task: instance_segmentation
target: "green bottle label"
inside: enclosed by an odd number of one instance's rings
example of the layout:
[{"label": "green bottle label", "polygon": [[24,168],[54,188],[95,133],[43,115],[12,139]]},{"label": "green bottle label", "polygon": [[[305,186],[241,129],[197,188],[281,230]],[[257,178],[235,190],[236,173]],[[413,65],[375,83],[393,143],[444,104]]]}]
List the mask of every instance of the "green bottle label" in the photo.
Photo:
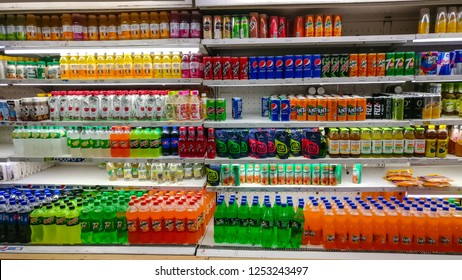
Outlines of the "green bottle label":
[{"label": "green bottle label", "polygon": [[127,224],[126,217],[117,217],[116,220],[116,227],[117,231],[127,231]]},{"label": "green bottle label", "polygon": [[224,218],[215,218],[214,221],[214,226],[224,226],[226,223],[226,219]]},{"label": "green bottle label", "polygon": [[92,143],[92,147],[93,149],[97,149],[101,148],[101,140],[97,139],[95,139],[91,141]]},{"label": "green bottle label", "polygon": [[291,221],[290,222],[290,226],[292,230],[302,230],[302,226],[301,223],[293,220]]},{"label": "green bottle label", "polygon": [[41,225],[43,222],[42,217],[38,216],[34,216],[36,217],[30,217],[30,225]]},{"label": "green bottle label", "polygon": [[55,218],[54,216],[52,217],[44,217],[43,220],[43,225],[51,225],[55,224]]},{"label": "green bottle label", "polygon": [[100,145],[102,149],[110,149],[110,141],[108,140],[100,140]]},{"label": "green bottle label", "polygon": [[81,220],[81,232],[83,232],[88,233],[92,231],[91,226],[90,228],[91,224],[88,220]]},{"label": "green bottle label", "polygon": [[249,219],[245,218],[243,219],[239,219],[239,226],[244,227],[250,226],[249,225]]},{"label": "green bottle label", "polygon": [[64,217],[56,217],[56,222],[55,220],[56,225],[66,225],[66,218]]},{"label": "green bottle label", "polygon": [[272,228],[274,227],[274,222],[271,220],[262,220],[261,223],[261,228],[267,228],[265,229]]},{"label": "green bottle label", "polygon": [[150,140],[149,143],[149,148],[153,149],[157,149],[161,147],[161,139],[152,139],[154,140]]},{"label": "green bottle label", "polygon": [[92,230],[94,233],[98,233],[102,231],[103,229],[101,224],[100,221],[92,221],[91,226]]},{"label": "green bottle label", "polygon": [[235,155],[239,155],[240,153],[240,144],[234,141],[228,140],[228,148],[229,154]]},{"label": "green bottle label", "polygon": [[252,218],[248,219],[248,225],[251,227],[255,227],[259,226],[258,221],[257,219],[250,219]]},{"label": "green bottle label", "polygon": [[80,142],[80,148],[87,149],[87,148],[91,148],[90,139],[81,139]]},{"label": "green bottle label", "polygon": [[229,226],[237,226],[239,223],[239,219],[237,218],[228,218],[227,221]]},{"label": "green bottle label", "polygon": [[240,153],[248,153],[249,149],[248,148],[248,143],[243,141],[241,141],[240,149]]},{"label": "green bottle label", "polygon": [[130,149],[136,149],[140,148],[140,143],[139,139],[133,139],[135,140],[130,140]]},{"label": "green bottle label", "polygon": [[104,219],[103,221],[104,231],[107,232],[111,232],[115,230],[115,228],[114,219]]},{"label": "green bottle label", "polygon": [[77,226],[79,223],[79,217],[77,216],[78,217],[74,217],[66,219],[66,225],[69,226]]},{"label": "green bottle label", "polygon": [[147,139],[141,139],[140,142],[139,146],[141,149],[145,149],[149,148],[149,140]]}]

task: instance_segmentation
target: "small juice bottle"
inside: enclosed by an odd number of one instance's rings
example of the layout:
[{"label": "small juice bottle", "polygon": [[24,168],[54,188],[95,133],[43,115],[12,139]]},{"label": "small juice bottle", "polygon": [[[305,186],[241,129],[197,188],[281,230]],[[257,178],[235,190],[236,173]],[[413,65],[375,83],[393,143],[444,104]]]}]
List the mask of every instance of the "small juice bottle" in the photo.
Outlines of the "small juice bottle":
[{"label": "small juice bottle", "polygon": [[106,78],[105,63],[105,54],[98,54],[96,60],[96,75],[97,79],[104,79]]},{"label": "small juice bottle", "polygon": [[42,40],[48,41],[52,39],[51,33],[52,35],[51,28],[51,21],[50,16],[45,15],[43,16],[42,17]]},{"label": "small juice bottle", "polygon": [[88,39],[91,40],[99,40],[99,34],[97,18],[95,15],[89,15],[88,18]]},{"label": "small juice bottle", "polygon": [[107,39],[110,40],[117,40],[118,38],[118,34],[117,29],[118,31],[117,23],[117,19],[115,15],[110,15],[108,16],[107,29]]},{"label": "small juice bottle", "polygon": [[457,15],[457,31],[458,33],[462,32],[462,7],[459,7]]},{"label": "small juice bottle", "polygon": [[371,155],[372,149],[372,145],[371,130],[368,128],[361,128],[361,157],[370,157]]},{"label": "small juice bottle", "polygon": [[97,77],[97,70],[95,54],[91,54],[87,55],[87,78],[90,79],[96,79]]},{"label": "small juice bottle", "polygon": [[397,128],[393,128],[393,156],[396,157],[403,157],[404,149],[404,140],[403,129],[398,127]]},{"label": "small juice bottle", "polygon": [[120,24],[119,26],[120,30],[119,39],[122,40],[127,40],[131,39],[131,28],[129,14],[127,13],[124,13],[120,14]]},{"label": "small juice bottle", "polygon": [[444,158],[447,156],[448,150],[448,132],[446,128],[446,125],[439,125],[439,128],[437,132],[437,143],[436,156],[440,158]]},{"label": "small juice bottle", "polygon": [[140,38],[143,39],[149,39],[151,38],[150,31],[150,23],[149,14],[146,12],[141,12],[140,15],[140,25],[139,23],[140,31]]},{"label": "small juice bottle", "polygon": [[117,78],[124,78],[124,58],[123,54],[119,53],[116,53],[115,58],[115,68],[114,77]]},{"label": "small juice bottle", "polygon": [[133,39],[140,39],[140,22],[138,13],[134,12],[133,11],[130,15],[130,38]]},{"label": "small juice bottle", "polygon": [[329,155],[332,158],[338,158],[340,150],[339,143],[340,138],[339,137],[339,130],[336,128],[333,128],[329,129],[328,139]]},{"label": "small juice bottle", "polygon": [[340,128],[340,136],[339,134],[340,142],[340,157],[344,158],[348,158],[350,155],[350,139],[349,130],[346,128]]},{"label": "small juice bottle", "polygon": [[79,75],[79,79],[86,79],[87,77],[87,59],[86,52],[84,55],[80,55],[78,59]]},{"label": "small juice bottle", "polygon": [[88,25],[87,16],[85,15],[80,15],[80,20],[82,27],[82,36],[84,41],[88,41],[89,39]]},{"label": "small juice bottle", "polygon": [[124,78],[133,78],[133,59],[132,55],[134,54],[126,53],[124,55]]},{"label": "small juice bottle", "polygon": [[143,59],[141,54],[135,54],[133,58],[133,74],[134,78],[142,78],[143,76]]},{"label": "small juice bottle", "polygon": [[383,152],[383,156],[386,157],[392,157],[394,144],[392,130],[389,128],[382,128],[382,132]]},{"label": "small juice bottle", "polygon": [[172,77],[175,78],[182,78],[182,71],[181,69],[182,61],[180,53],[176,52],[174,52],[172,58]]},{"label": "small juice bottle", "polygon": [[159,21],[159,17],[157,12],[150,12],[150,38],[153,39],[159,39],[160,37],[160,30]]},{"label": "small juice bottle", "polygon": [[111,79],[115,78],[115,57],[114,59],[115,54],[107,54],[105,60],[105,75],[107,79]]},{"label": "small juice bottle", "polygon": [[350,128],[350,136],[349,134],[350,140],[350,151],[351,157],[355,158],[359,158],[360,157],[361,149],[361,136],[358,128]]},{"label": "small juice bottle", "polygon": [[42,29],[42,17],[40,16],[35,16],[36,23],[37,29],[37,40],[43,40]]},{"label": "small juice bottle", "polygon": [[71,15],[69,14],[63,14],[61,17],[62,35],[62,39],[65,40],[73,40],[74,36],[73,35],[72,22]]},{"label": "small juice bottle", "polygon": [[427,34],[429,33],[430,25],[430,10],[427,8],[422,8],[420,11],[420,19],[418,27],[418,34]]},{"label": "small juice bottle", "polygon": [[51,40],[53,41],[62,40],[63,38],[63,32],[60,21],[59,16],[55,15],[52,15],[51,18]]},{"label": "small juice bottle", "polygon": [[426,146],[425,151],[425,156],[428,157],[435,157],[436,155],[437,144],[436,146],[437,139],[437,133],[434,125],[429,125],[425,133],[426,140],[425,141]]},{"label": "small juice bottle", "polygon": [[170,38],[170,31],[169,18],[169,14],[166,12],[160,12],[160,35],[161,39],[166,39]]},{"label": "small juice bottle", "polygon": [[382,130],[379,128],[372,128],[372,136],[371,134],[372,142],[372,156],[375,157],[381,157],[383,153],[383,147]]},{"label": "small juice bottle", "polygon": [[457,7],[449,7],[447,18],[448,22],[447,23],[447,33],[453,33],[457,32]]},{"label": "small juice bottle", "polygon": [[417,157],[424,157],[426,152],[426,142],[425,129],[420,127],[418,127],[415,129],[415,133],[414,135],[415,139],[415,143],[414,156]]},{"label": "small juice bottle", "polygon": [[161,55],[160,53],[155,53],[153,57],[153,64],[154,74],[154,78],[162,78],[163,76],[163,67]]},{"label": "small juice bottle", "polygon": [[27,39],[26,24],[26,20],[24,15],[17,15],[16,18],[15,30],[15,34],[16,40],[25,40]]},{"label": "small juice bottle", "polygon": [[407,157],[413,157],[415,148],[415,141],[414,128],[410,127],[406,127],[405,129],[404,136],[404,156]]},{"label": "small juice bottle", "polygon": [[446,7],[439,7],[437,11],[437,15],[435,25],[435,33],[446,33],[447,29],[447,11]]},{"label": "small juice bottle", "polygon": [[100,15],[99,18],[99,24],[98,28],[99,40],[107,40],[108,38],[108,23],[107,16],[105,15]]},{"label": "small juice bottle", "polygon": [[172,58],[171,54],[164,53],[162,56],[162,78],[172,78]]},{"label": "small juice bottle", "polygon": [[37,25],[35,15],[29,14],[27,15],[26,16],[26,36],[27,40],[37,40],[37,33],[38,35],[37,29]]},{"label": "small juice bottle", "polygon": [[76,54],[72,54],[69,61],[70,75],[70,79],[79,79],[79,73],[78,58]]},{"label": "small juice bottle", "polygon": [[143,78],[153,78],[153,64],[151,55],[148,53],[144,53],[142,59],[142,63]]},{"label": "small juice bottle", "polygon": [[70,55],[68,52],[67,56],[61,56],[59,61],[60,65],[60,73],[61,79],[66,80],[70,79],[69,63],[68,57],[70,57]]}]

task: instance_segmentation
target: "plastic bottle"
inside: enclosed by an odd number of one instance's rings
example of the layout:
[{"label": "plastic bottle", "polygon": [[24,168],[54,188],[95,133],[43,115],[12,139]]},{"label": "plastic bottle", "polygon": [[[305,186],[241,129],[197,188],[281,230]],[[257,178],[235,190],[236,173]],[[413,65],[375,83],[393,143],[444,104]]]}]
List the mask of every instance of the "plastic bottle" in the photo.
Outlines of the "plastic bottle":
[{"label": "plastic bottle", "polygon": [[163,237],[164,243],[170,244],[175,243],[176,237],[176,229],[175,210],[175,206],[172,201],[173,200],[167,200],[164,207],[163,208],[164,228]]},{"label": "plastic bottle", "polygon": [[170,52],[170,54],[164,53],[162,56],[162,78],[172,78],[172,56]]},{"label": "plastic bottle", "polygon": [[[96,15],[89,15],[88,18],[88,36],[89,40],[99,40],[99,35],[98,24]],[[100,17],[101,19],[101,16]]]},{"label": "plastic bottle", "polygon": [[229,201],[228,206],[226,213],[226,217],[225,236],[225,242],[230,243],[234,243],[236,242],[238,226],[238,207],[235,201],[235,197],[231,197]]},{"label": "plastic bottle", "polygon": [[92,229],[91,218],[92,206],[86,201],[85,201],[81,210],[79,218],[80,220],[81,233],[80,235],[81,243],[86,244],[90,244],[93,242],[92,237]]},{"label": "plastic bottle", "polygon": [[159,20],[159,16],[157,12],[150,12],[150,26],[149,24],[150,32],[150,38],[153,39],[160,39],[160,31]]},{"label": "plastic bottle", "polygon": [[150,39],[150,31],[149,24],[150,22],[149,17],[147,12],[142,12],[140,13],[139,28],[139,39]]},{"label": "plastic bottle", "polygon": [[16,20],[15,15],[9,15],[6,15],[6,19],[5,23],[6,29],[6,39],[9,40],[15,40],[16,38],[16,27],[15,29]]},{"label": "plastic bottle", "polygon": [[141,37],[140,27],[140,23],[139,14],[135,12],[132,12],[130,15],[131,24],[130,25],[130,37],[132,40],[135,39],[140,39]]},{"label": "plastic bottle", "polygon": [[124,66],[124,57],[122,53],[120,53],[116,52],[115,55],[114,74],[114,78],[119,79],[124,78],[125,73]]},{"label": "plastic bottle", "polygon": [[[117,20],[115,15],[108,15],[107,28],[107,40],[116,40],[118,39],[117,28]],[[101,22],[101,18],[100,21],[100,27],[102,26]],[[100,36],[101,38],[101,34],[100,32]],[[102,38],[101,40],[103,40]],[[101,33],[101,30],[100,31]]]},{"label": "plastic bottle", "polygon": [[299,201],[298,207],[295,213],[294,218],[291,222],[291,232],[290,247],[293,248],[298,248],[301,246],[302,242],[303,232],[305,219],[304,216],[304,203],[303,201]]},{"label": "plastic bottle", "polygon": [[27,201],[21,201],[17,211],[18,215],[17,226],[17,241],[20,243],[27,243],[31,242],[31,232],[29,215],[31,211]]},{"label": "plastic bottle", "polygon": [[[178,95],[178,97],[176,105],[176,110],[177,114],[176,116],[176,120],[180,121],[189,120],[190,118],[190,110],[189,91],[180,91]],[[169,105],[172,100],[168,98],[167,103],[167,109],[169,113],[169,118],[171,114],[171,109],[169,109]],[[171,97],[169,93],[169,98]]]},{"label": "plastic bottle", "polygon": [[250,243],[249,242],[249,209],[245,195],[244,197],[243,195],[240,206],[238,210],[238,220],[237,231],[236,242],[242,244]]},{"label": "plastic bottle", "polygon": [[198,11],[192,11],[190,28],[191,38],[201,38],[201,29],[202,31],[201,24],[201,20],[202,18]]},{"label": "plastic bottle", "polygon": [[35,15],[29,14],[27,14],[26,17],[26,39],[29,40],[37,40],[38,38],[37,22],[36,21]]},{"label": "plastic bottle", "polygon": [[404,153],[404,142],[405,142],[404,138],[403,129],[398,127],[394,128],[393,129],[393,156],[396,157],[403,157]]},{"label": "plastic bottle", "polygon": [[134,202],[132,201],[131,201],[126,212],[126,216],[128,233],[128,242],[132,244],[139,243],[139,234],[138,229],[139,231],[139,225],[137,209]]},{"label": "plastic bottle", "polygon": [[115,207],[116,209],[116,214],[115,225],[117,233],[117,239],[116,243],[121,244],[126,244],[128,241],[127,221],[126,214],[127,210],[127,206],[124,199],[120,197],[119,196],[119,200]]},{"label": "plastic bottle", "polygon": [[131,21],[128,13],[123,13],[121,14],[120,15],[120,23],[119,27],[120,31],[118,38],[120,40],[130,40],[131,38]]},{"label": "plastic bottle", "polygon": [[180,200],[175,208],[175,227],[176,233],[175,240],[177,244],[184,244],[186,239],[186,232],[187,228],[186,219],[186,208],[184,204],[184,200]]},{"label": "plastic bottle", "polygon": [[267,248],[271,248],[273,244],[274,241],[273,236],[274,218],[273,213],[273,208],[272,208],[270,203],[268,202],[269,203],[265,203],[262,216],[260,229],[261,231],[261,243],[263,247]]},{"label": "plastic bottle", "polygon": [[447,15],[447,27],[446,32],[449,33],[453,33],[457,32],[457,7],[449,7]]},{"label": "plastic bottle", "polygon": [[425,133],[425,156],[428,157],[434,157],[436,156],[437,144],[437,140],[436,140],[438,135],[435,129],[435,125],[429,125]]},{"label": "plastic bottle", "polygon": [[[179,38],[180,36],[180,13],[179,15],[178,11],[171,11],[170,16],[170,38]],[[162,14],[161,12],[161,16],[162,18]]]},{"label": "plastic bottle", "polygon": [[277,227],[277,238],[276,243],[278,248],[288,248],[290,245],[291,230],[289,226],[290,219],[289,212],[290,208],[289,210],[286,203],[281,203],[280,215],[276,221]]},{"label": "plastic bottle", "polygon": [[140,152],[141,154],[140,146],[141,128],[137,127],[139,128],[133,129],[131,130],[130,135],[130,157],[135,158],[141,157]]},{"label": "plastic bottle", "polygon": [[158,244],[164,243],[163,242],[163,216],[162,207],[159,202],[160,201],[154,201],[152,206],[151,209],[150,216],[151,222],[152,236],[151,243]]},{"label": "plastic bottle", "polygon": [[[35,205],[30,215],[31,242],[33,244],[39,244],[43,242],[43,212],[40,205]],[[2,214],[6,212],[6,206],[5,201],[0,201],[0,211]],[[4,235],[4,228],[1,229],[2,235]],[[4,238],[3,236],[0,240],[3,242],[5,242]],[[4,223],[2,223],[1,226],[4,227]]]},{"label": "plastic bottle", "polygon": [[87,78],[90,79],[97,79],[98,75],[97,62],[95,56],[97,54],[89,54],[88,53],[86,62],[87,70]]},{"label": "plastic bottle", "polygon": [[160,38],[162,39],[166,39],[170,38],[170,23],[169,14],[166,12],[162,11],[161,13],[160,11]]},{"label": "plastic bottle", "polygon": [[80,134],[80,147],[81,155],[84,157],[91,157],[92,154],[91,143],[90,143],[92,139],[91,138],[92,134],[90,130],[90,127],[84,126]]},{"label": "plastic bottle", "polygon": [[117,232],[116,225],[115,225],[117,213],[116,209],[113,205],[112,201],[107,201],[105,206],[104,204],[103,207],[101,214],[102,220],[102,229],[103,231],[102,236],[103,236],[101,241],[105,244],[113,244],[117,243],[118,238],[117,237]]},{"label": "plastic bottle", "polygon": [[[78,14],[72,14],[71,18],[72,22],[72,26],[73,40],[79,41],[83,41],[84,39],[84,34],[83,29],[84,25],[83,23],[83,19],[82,15]],[[64,22],[63,24],[63,29],[64,27]]]},{"label": "plastic bottle", "polygon": [[163,76],[163,67],[162,58],[160,54],[161,53],[155,53],[153,57],[153,71],[154,69],[153,76],[155,78],[162,78]]},{"label": "plastic bottle", "polygon": [[132,58],[133,52],[132,54],[128,53],[125,53],[124,56],[124,74],[124,78],[133,78],[133,56]]},{"label": "plastic bottle", "polygon": [[447,8],[445,7],[439,7],[437,10],[437,12],[435,24],[435,33],[446,33],[447,31]]},{"label": "plastic bottle", "polygon": [[92,239],[92,243],[95,244],[103,244],[104,238],[103,226],[102,222],[103,216],[103,209],[99,200],[98,200],[94,202],[94,205],[90,213],[91,219]]},{"label": "plastic bottle", "polygon": [[225,203],[224,203],[223,199],[218,199],[217,204],[217,205],[214,217],[214,241],[217,243],[222,243],[225,241],[225,237],[226,231],[225,233],[226,225],[226,212],[227,208]]},{"label": "plastic bottle", "polygon": [[137,79],[142,78],[144,77],[143,68],[143,59],[142,54],[136,53],[133,57],[133,77]]},{"label": "plastic bottle", "polygon": [[448,136],[448,132],[446,128],[446,125],[439,125],[438,131],[437,132],[436,151],[436,156],[440,158],[444,158],[447,156],[448,152],[448,147],[449,143]]},{"label": "plastic bottle", "polygon": [[55,218],[56,216],[55,223],[56,233],[55,242],[58,244],[68,244],[68,234],[66,230],[66,217],[67,213],[66,206],[62,204],[55,210]]},{"label": "plastic bottle", "polygon": [[15,32],[15,39],[18,40],[25,40],[27,39],[26,28],[26,22],[25,15],[16,15]]},{"label": "plastic bottle", "polygon": [[130,157],[130,128],[125,126],[123,127],[122,128],[122,132],[120,135],[119,147],[120,151],[120,156],[123,157]]},{"label": "plastic bottle", "polygon": [[[61,26],[61,22],[59,16],[55,15],[52,15],[51,18],[51,25],[50,23],[51,29],[51,40],[53,41],[62,40],[63,38],[63,30]],[[70,29],[66,29],[68,33],[68,31]]]},{"label": "plastic bottle", "polygon": [[[98,26],[97,24],[97,29],[99,40],[108,40],[108,19],[106,15],[99,15]],[[90,24],[89,27],[89,33],[91,32],[90,29]]]},{"label": "plastic bottle", "polygon": [[414,239],[413,235],[415,231],[414,218],[409,206],[405,206],[404,209],[403,213],[401,215],[400,225],[401,247],[402,250],[409,251],[413,248],[414,244]]},{"label": "plastic bottle", "polygon": [[148,53],[144,53],[142,57],[142,77],[145,78],[153,78],[153,64],[151,55]]},{"label": "plastic bottle", "polygon": [[110,137],[110,133],[107,127],[100,127],[100,139],[101,157],[105,158],[110,157],[111,157],[111,150]]},{"label": "plastic bottle", "polygon": [[153,158],[161,157],[162,153],[162,141],[161,136],[162,138],[162,132],[159,127],[154,129],[151,129],[151,131],[149,139],[149,148],[148,155]]},{"label": "plastic bottle", "polygon": [[43,214],[43,244],[56,244],[57,240],[56,241],[57,234],[55,220],[56,222],[55,211],[53,205],[49,204],[43,207],[42,206]]},{"label": "plastic bottle", "polygon": [[373,229],[374,233],[374,248],[380,249],[381,250],[385,249],[387,246],[387,233],[386,216],[383,210],[383,205],[382,207],[381,205],[377,207],[375,214],[374,220],[374,224],[375,224]]},{"label": "plastic bottle", "polygon": [[439,246],[438,251],[443,252],[448,252],[452,251],[452,247],[453,241],[452,239],[454,235],[453,228],[453,216],[450,212],[448,207],[443,207],[443,208],[439,215],[439,239],[438,237],[439,242]]},{"label": "plastic bottle", "polygon": [[179,52],[174,52],[171,58],[171,64],[172,74],[172,78],[176,78],[181,79],[182,77],[182,58]]},{"label": "plastic bottle", "polygon": [[427,8],[424,8],[420,9],[420,19],[418,25],[418,34],[427,34],[429,33],[430,25],[430,10]]},{"label": "plastic bottle", "polygon": [[96,78],[99,79],[103,79],[107,78],[106,75],[106,63],[105,54],[97,54],[96,57]]}]

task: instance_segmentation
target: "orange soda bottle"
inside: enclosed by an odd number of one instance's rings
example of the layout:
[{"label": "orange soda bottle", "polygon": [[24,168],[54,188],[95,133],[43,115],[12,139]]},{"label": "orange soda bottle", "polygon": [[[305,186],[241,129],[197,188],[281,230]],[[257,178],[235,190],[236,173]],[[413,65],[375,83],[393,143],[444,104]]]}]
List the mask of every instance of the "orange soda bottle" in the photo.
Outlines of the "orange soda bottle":
[{"label": "orange soda bottle", "polygon": [[138,232],[139,226],[137,209],[134,201],[130,201],[132,202],[129,202],[129,206],[126,212],[127,225],[128,235],[128,241],[130,244],[134,244],[138,243],[139,237],[138,238],[139,233]]},{"label": "orange soda bottle", "polygon": [[199,203],[196,202],[196,200],[191,200],[187,209],[186,210],[186,222],[187,226],[186,237],[187,235],[186,242],[188,244],[194,244],[198,242],[199,236],[198,236],[200,224],[201,221],[199,220],[200,214]]},{"label": "orange soda bottle", "polygon": [[453,218],[450,212],[449,211],[449,207],[443,207],[443,211],[441,213],[439,218],[440,222],[439,239],[439,251],[442,252],[450,252],[452,248],[452,238],[453,234],[452,230],[453,230],[452,226]]},{"label": "orange soda bottle", "polygon": [[146,201],[142,201],[140,207],[138,207],[138,211],[139,231],[139,243],[144,244],[151,243],[152,238],[151,235],[151,223],[150,219],[151,213]]},{"label": "orange soda bottle", "polygon": [[335,219],[335,236],[336,248],[341,249],[347,249],[348,239],[347,215],[344,208],[344,205],[339,205],[338,208]]},{"label": "orange soda bottle", "polygon": [[154,199],[152,206],[150,214],[151,223],[152,235],[151,243],[158,244],[164,243],[163,242],[163,216],[162,218],[163,211],[159,201],[155,200]]},{"label": "orange soda bottle", "polygon": [[163,239],[164,243],[168,244],[172,244],[175,243],[176,238],[175,236],[176,232],[175,227],[176,220],[174,211],[175,207],[172,200],[168,199],[164,208],[163,216],[164,220],[164,226]]},{"label": "orange soda bottle", "polygon": [[326,204],[326,208],[324,212],[323,222],[322,226],[323,244],[324,248],[328,249],[332,249],[336,247],[336,225],[335,216],[331,206]]},{"label": "orange soda bottle", "polygon": [[373,246],[373,230],[372,226],[373,218],[371,210],[370,212],[370,207],[369,205],[365,205],[361,213],[360,220],[361,242],[361,249],[364,250],[371,250]]},{"label": "orange soda bottle", "polygon": [[395,206],[391,205],[388,210],[386,218],[387,238],[388,248],[386,249],[393,250],[398,250],[400,246],[399,226],[398,221],[399,223],[399,218],[398,213]]},{"label": "orange soda bottle", "polygon": [[414,233],[415,229],[414,224],[414,217],[410,210],[410,206],[405,206],[401,216],[400,219],[401,219],[400,223],[401,250],[409,251],[413,248],[414,244]]},{"label": "orange soda bottle", "polygon": [[417,207],[417,210],[415,214],[413,219],[414,221],[414,250],[419,252],[428,250],[427,249],[427,241],[426,243],[427,230],[428,226],[427,225],[427,220],[426,216],[423,212],[423,208],[421,207]]},{"label": "orange soda bottle", "polygon": [[356,250],[360,248],[361,244],[360,217],[360,215],[356,205],[352,205],[349,213],[348,224],[348,243],[347,248]]},{"label": "orange soda bottle", "polygon": [[178,201],[177,205],[174,212],[175,218],[175,228],[176,232],[174,240],[176,244],[181,244],[185,242],[186,232],[186,209],[184,204],[185,202],[181,197]]},{"label": "orange soda bottle", "polygon": [[453,224],[452,228],[453,236],[452,235],[453,244],[452,251],[454,252],[461,253],[462,251],[462,207],[459,206],[455,208],[457,209],[453,215]]}]

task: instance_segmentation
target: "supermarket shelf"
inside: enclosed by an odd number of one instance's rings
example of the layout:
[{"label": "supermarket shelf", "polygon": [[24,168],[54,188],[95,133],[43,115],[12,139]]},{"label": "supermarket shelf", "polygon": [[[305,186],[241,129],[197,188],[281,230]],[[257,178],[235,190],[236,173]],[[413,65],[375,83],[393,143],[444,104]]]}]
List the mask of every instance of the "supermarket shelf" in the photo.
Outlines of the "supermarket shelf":
[{"label": "supermarket shelf", "polygon": [[342,78],[319,78],[297,79],[281,79],[249,80],[204,80],[202,85],[221,87],[232,87],[243,86],[247,87],[252,86],[287,86],[294,85],[292,86],[307,85],[324,85],[347,84],[370,84],[393,83],[404,83],[413,79],[413,76],[391,76],[389,77],[358,77],[352,78],[348,77]]},{"label": "supermarket shelf", "polygon": [[462,125],[462,117],[460,118],[456,116],[442,116],[442,117],[438,119],[418,120],[411,120],[411,125],[425,125],[432,124],[437,125],[441,124],[450,125]]},{"label": "supermarket shelf", "polygon": [[308,245],[303,245],[298,249],[288,249],[264,248],[257,246],[225,243],[215,244],[213,237],[213,226],[210,225],[207,230],[202,242],[198,247],[196,254],[197,256],[208,257],[250,258],[281,259],[337,259],[348,260],[369,259],[392,260],[403,259],[422,260],[426,259],[449,260],[460,260],[462,256],[453,254],[436,254],[414,253],[409,253],[401,251],[387,251],[383,252],[373,251],[369,251],[327,250],[322,248],[322,246]]},{"label": "supermarket shelf", "polygon": [[48,245],[50,246],[42,245],[6,245],[1,246],[1,253],[13,254],[93,254],[119,254],[142,255],[195,255],[196,245],[148,245],[138,246],[134,245],[124,246],[125,245],[115,246],[111,245],[105,246],[99,246],[87,245],[83,246],[79,245],[70,246],[62,245]]},{"label": "supermarket shelf", "polygon": [[462,42],[462,33],[434,33],[430,34],[417,34],[415,35],[415,39],[411,42],[407,44],[404,45],[406,46],[417,46],[421,45],[425,46],[434,45],[454,45],[459,46]]},{"label": "supermarket shelf", "polygon": [[195,78],[191,79],[179,79],[173,78],[171,79],[122,79],[86,80],[49,80],[33,79],[21,80],[1,79],[0,84],[12,86],[112,86],[121,85],[119,86],[128,85],[140,85],[163,86],[188,85],[201,85],[202,79]]},{"label": "supermarket shelf", "polygon": [[[428,83],[447,82],[461,82],[462,80],[462,75],[457,75],[437,76],[430,76],[426,75],[428,76],[415,76],[413,82],[420,83]],[[460,43],[461,45],[462,43],[462,42]]]},{"label": "supermarket shelf", "polygon": [[121,126],[144,127],[151,127],[174,126],[203,126],[203,120],[197,121],[151,121],[123,120],[101,121],[51,121],[26,122],[19,121],[13,122],[10,121],[0,122],[0,126],[75,126],[79,127],[88,126]]},{"label": "supermarket shelf", "polygon": [[154,158],[125,158],[103,157],[90,158],[80,157],[73,157],[69,155],[58,157],[21,157],[12,155],[7,158],[10,162],[52,162],[75,163],[83,162],[90,163],[103,163],[112,162],[135,163],[204,163],[204,158],[181,158],[174,156],[170,156]]},{"label": "supermarket shelf", "polygon": [[0,144],[0,162],[7,162],[9,157],[13,151],[13,146],[10,144]]},{"label": "supermarket shelf", "polygon": [[129,181],[125,181],[121,179],[114,181],[109,181],[107,172],[105,170],[93,165],[85,166],[81,165],[65,166],[61,166],[52,167],[41,172],[25,178],[10,182],[2,182],[1,185],[13,185],[17,186],[28,185],[52,185],[59,186],[63,185],[70,186],[92,186],[125,187],[141,187],[151,189],[201,189],[204,187],[206,179],[204,178],[197,180],[185,180],[175,184],[169,183],[157,184],[159,183],[148,181],[140,181],[136,179]]}]

